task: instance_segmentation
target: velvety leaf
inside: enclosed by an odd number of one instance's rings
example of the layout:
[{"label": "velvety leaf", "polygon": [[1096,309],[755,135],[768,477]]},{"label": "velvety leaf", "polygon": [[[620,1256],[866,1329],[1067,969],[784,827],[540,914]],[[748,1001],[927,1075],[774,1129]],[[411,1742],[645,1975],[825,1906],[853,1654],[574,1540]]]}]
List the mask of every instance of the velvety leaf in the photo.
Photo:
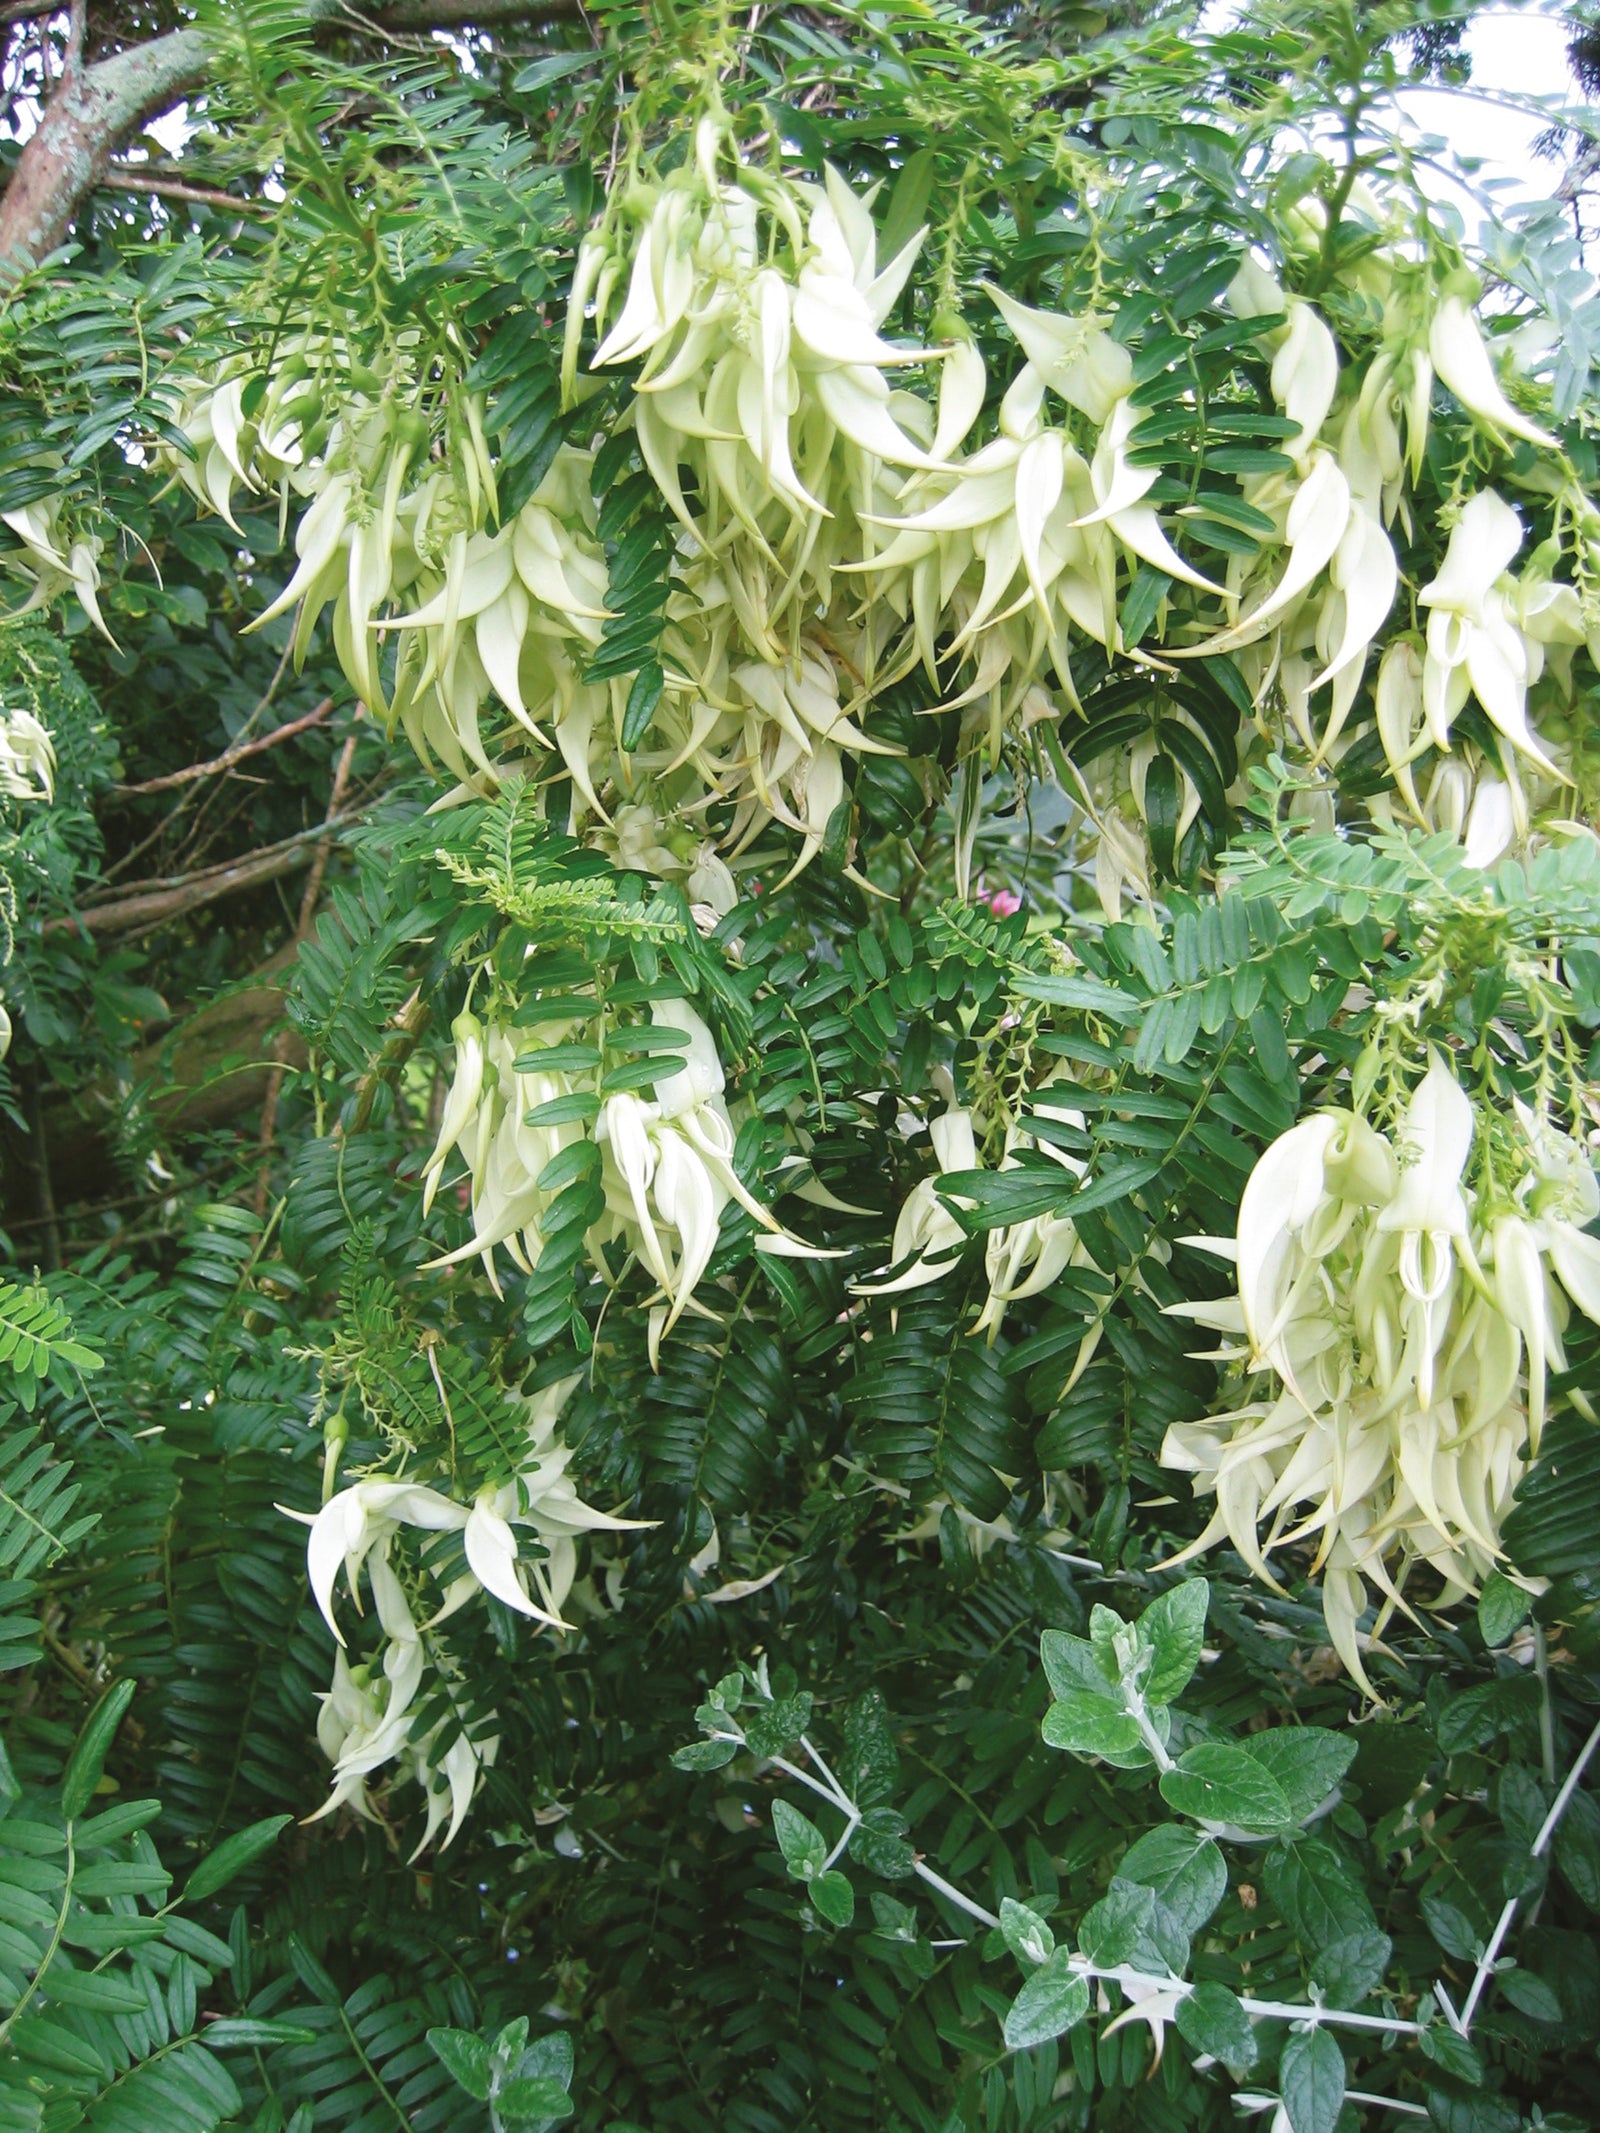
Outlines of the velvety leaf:
[{"label": "velvety leaf", "polygon": [[1178,2006],[1174,2020],[1180,2034],[1196,2053],[1210,2054],[1240,2072],[1254,2064],[1258,2051],[1253,2027],[1238,1998],[1219,1983],[1201,1982]]},{"label": "velvety leaf", "polygon": [[559,2120],[571,2115],[573,2106],[569,2092],[559,2081],[544,2077],[518,2077],[504,2084],[495,2096],[495,2108],[502,2122],[509,2126],[536,2126]]},{"label": "velvety leaf", "polygon": [[1238,1745],[1279,1785],[1288,1803],[1291,1817],[1296,1823],[1308,1819],[1329,1795],[1354,1760],[1357,1744],[1354,1738],[1313,1727],[1280,1727],[1245,1737]]},{"label": "velvety leaf", "polygon": [[1153,1648],[1154,1658],[1141,1686],[1150,1704],[1169,1703],[1189,1682],[1199,1661],[1209,1601],[1209,1586],[1204,1579],[1190,1579],[1158,1598],[1140,1617],[1139,1627]]},{"label": "velvety leaf", "polygon": [[427,2042],[458,2084],[479,2101],[486,2101],[489,2095],[494,2061],[493,2048],[487,2040],[472,2032],[433,2027],[427,2031]]},{"label": "velvety leaf", "polygon": [[1059,1948],[1025,1983],[1006,2015],[1004,2025],[1005,2042],[1012,2051],[1028,2049],[1067,2033],[1088,2013],[1091,1995],[1088,1981],[1072,1969],[1069,1951]]},{"label": "velvety leaf", "polygon": [[1499,1571],[1492,1571],[1484,1581],[1477,1604],[1477,1621],[1484,1643],[1492,1649],[1505,1644],[1527,1618],[1532,1606],[1532,1595]]},{"label": "velvety leaf", "polygon": [[1229,1824],[1251,1831],[1269,1832],[1286,1828],[1298,1819],[1284,1790],[1266,1767],[1243,1748],[1229,1743],[1212,1742],[1190,1749],[1160,1780],[1161,1795],[1180,1812],[1210,1823]]},{"label": "velvety leaf", "polygon": [[816,1911],[830,1923],[838,1927],[850,1926],[855,1913],[855,1896],[853,1887],[847,1876],[834,1868],[811,1879],[808,1893]]},{"label": "velvety leaf", "polygon": [[1026,1963],[1037,1965],[1046,1960],[1055,1948],[1054,1934],[1047,1921],[1030,1907],[1010,1898],[1003,1898],[1000,1907],[1001,1929],[1007,1945],[1018,1958]]},{"label": "velvety leaf", "polygon": [[1379,1932],[1365,1930],[1336,1939],[1319,1949],[1311,1965],[1311,1979],[1328,2005],[1353,2009],[1381,1985],[1393,1949],[1389,1937]]},{"label": "velvety leaf", "polygon": [[1217,1844],[1210,1837],[1179,1824],[1164,1824],[1144,1834],[1130,1847],[1117,1867],[1116,1879],[1152,1888],[1162,1909],[1185,1935],[1192,1936],[1212,1916],[1227,1890],[1227,1870]]},{"label": "velvety leaf", "polygon": [[1102,1668],[1094,1646],[1088,1641],[1060,1631],[1045,1631],[1040,1638],[1041,1655],[1052,1694],[1060,1700],[1081,1692],[1093,1695],[1117,1707],[1118,1698],[1114,1675],[1109,1679]]},{"label": "velvety leaf", "polygon": [[1129,1768],[1150,1760],[1136,1720],[1112,1704],[1086,1692],[1072,1691],[1051,1705],[1041,1724],[1041,1736],[1048,1746],[1084,1756],[1099,1757]]},{"label": "velvety leaf", "polygon": [[672,1761],[675,1767],[686,1772],[707,1772],[723,1767],[735,1758],[740,1751],[736,1741],[721,1739],[707,1739],[687,1744],[673,1752]]},{"label": "velvety leaf", "polygon": [[1419,2040],[1423,2054],[1454,2078],[1475,2087],[1481,2084],[1484,2070],[1481,2056],[1471,2041],[1444,2022],[1436,2021],[1424,2029]]},{"label": "velvety leaf", "polygon": [[780,1797],[772,1802],[773,1828],[792,1878],[811,1882],[821,1871],[829,1848],[820,1830],[806,1817]]},{"label": "velvety leaf", "polygon": [[760,1757],[770,1757],[784,1753],[798,1742],[811,1723],[813,1700],[809,1693],[801,1692],[754,1708],[746,1719],[744,1727],[746,1740],[751,1752]]},{"label": "velvety leaf", "polygon": [[1134,1962],[1156,1916],[1158,1901],[1154,1890],[1141,1884],[1123,1881],[1114,1883],[1110,1892],[1083,1915],[1077,1935],[1082,1952],[1098,1965],[1107,1968]]},{"label": "velvety leaf", "polygon": [[1317,2029],[1310,2033],[1291,2036],[1282,2053],[1279,2068],[1279,2091],[1293,2133],[1333,2133],[1343,2104],[1346,2084],[1345,2060],[1339,2044],[1326,2029]]}]

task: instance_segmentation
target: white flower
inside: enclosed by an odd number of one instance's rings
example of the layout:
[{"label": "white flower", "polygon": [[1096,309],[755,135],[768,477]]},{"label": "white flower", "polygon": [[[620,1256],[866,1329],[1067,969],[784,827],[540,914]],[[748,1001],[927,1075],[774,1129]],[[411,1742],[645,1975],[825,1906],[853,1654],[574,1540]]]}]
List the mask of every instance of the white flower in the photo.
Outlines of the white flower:
[{"label": "white flower", "polygon": [[1560,775],[1528,726],[1526,704],[1530,668],[1527,647],[1510,614],[1501,581],[1524,540],[1523,524],[1514,509],[1492,490],[1481,490],[1469,501],[1454,528],[1440,575],[1418,594],[1418,604],[1430,609],[1423,679],[1424,711],[1435,746],[1449,748],[1451,722],[1472,693],[1501,733],[1521,751],[1554,775]]},{"label": "white flower", "polygon": [[455,1069],[435,1145],[422,1172],[424,1187],[423,1212],[426,1216],[436,1193],[449,1154],[461,1143],[478,1115],[484,1084],[485,1048],[483,1025],[470,1010],[465,1010],[453,1021],[451,1034],[455,1047]]},{"label": "white flower", "polygon": [[24,709],[0,712],[0,790],[18,799],[54,799],[56,757],[51,734],[33,714]]},{"label": "white flower", "polygon": [[1549,450],[1557,449],[1557,439],[1519,413],[1506,398],[1496,376],[1478,321],[1463,298],[1448,295],[1439,305],[1429,330],[1429,354],[1438,377],[1469,411],[1491,425]]},{"label": "white flower", "polygon": [[[853,1292],[862,1295],[896,1294],[937,1281],[949,1272],[966,1238],[960,1222],[938,1194],[938,1178],[926,1178],[915,1185],[899,1211],[892,1244],[888,1280],[852,1283]],[[951,1101],[945,1112],[930,1121],[929,1132],[940,1174],[977,1168],[977,1154],[970,1112]]]},{"label": "white flower", "polygon": [[[1549,1371],[1560,1368],[1567,1307],[1560,1253],[1588,1258],[1600,1276],[1600,1243],[1573,1225],[1600,1212],[1600,1187],[1577,1145],[1519,1103],[1511,1113],[1526,1159],[1514,1206],[1481,1220],[1465,1176],[1478,1129],[1474,1107],[1441,1051],[1434,1051],[1390,1141],[1348,1112],[1302,1123],[1264,1153],[1246,1189],[1240,1224],[1238,1321],[1225,1305],[1169,1307],[1221,1330],[1250,1325],[1251,1350],[1222,1350],[1217,1359],[1270,1369],[1283,1385],[1276,1396],[1168,1430],[1162,1462],[1195,1475],[1197,1492],[1215,1495],[1216,1512],[1182,1561],[1226,1537],[1267,1582],[1274,1549],[1312,1543],[1330,1639],[1353,1676],[1371,1693],[1364,1657],[1418,1565],[1438,1576],[1443,1604],[1470,1595],[1498,1560],[1500,1528],[1543,1421]],[[1380,1610],[1370,1636],[1361,1627],[1370,1592]],[[1600,1318],[1600,1279],[1586,1293]]]},{"label": "white flower", "polygon": [[368,1553],[406,1523],[432,1532],[460,1528],[466,1523],[466,1511],[432,1489],[401,1481],[370,1479],[358,1482],[335,1495],[314,1515],[292,1512],[287,1514],[310,1526],[307,1553],[308,1576],[315,1600],[337,1642],[345,1642],[332,1611],[333,1586],[342,1565],[354,1597],[357,1578]]},{"label": "white flower", "polygon": [[518,1546],[510,1524],[498,1507],[495,1491],[480,1491],[465,1522],[463,1541],[468,1566],[483,1589],[508,1607],[555,1628],[568,1628],[553,1611],[534,1604],[518,1575]]}]

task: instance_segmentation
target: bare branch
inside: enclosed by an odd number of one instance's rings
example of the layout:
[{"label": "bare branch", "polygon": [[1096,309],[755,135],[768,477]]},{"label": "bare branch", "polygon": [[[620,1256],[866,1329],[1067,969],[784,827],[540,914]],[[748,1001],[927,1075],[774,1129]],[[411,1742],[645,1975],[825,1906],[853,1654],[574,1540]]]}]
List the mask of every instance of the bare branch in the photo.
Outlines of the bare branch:
[{"label": "bare branch", "polygon": [[113,789],[118,797],[144,795],[172,789],[228,772],[240,761],[273,747],[287,739],[324,723],[331,713],[332,698],[324,698],[312,711],[279,727],[267,735],[242,743],[236,743],[215,759],[134,784],[119,785]]},{"label": "bare branch", "polygon": [[209,44],[203,31],[185,27],[84,68],[62,84],[21,153],[0,205],[0,260],[38,261],[57,249],[65,239],[78,206],[102,175],[113,148],[204,80]]},{"label": "bare branch", "polygon": [[64,87],[76,80],[81,71],[83,50],[87,27],[87,0],[70,0],[68,40],[63,62],[62,83]]},{"label": "bare branch", "polygon": [[316,845],[357,811],[353,808],[297,835],[222,865],[185,875],[135,885],[113,900],[81,908],[77,913],[48,921],[43,930],[46,935],[77,931],[117,935],[141,932],[234,893],[278,879],[312,863]]},{"label": "bare branch", "polygon": [[200,187],[162,176],[114,167],[106,170],[99,182],[103,188],[170,199],[222,208],[243,216],[270,215],[273,211],[269,203],[240,198],[215,188]]}]

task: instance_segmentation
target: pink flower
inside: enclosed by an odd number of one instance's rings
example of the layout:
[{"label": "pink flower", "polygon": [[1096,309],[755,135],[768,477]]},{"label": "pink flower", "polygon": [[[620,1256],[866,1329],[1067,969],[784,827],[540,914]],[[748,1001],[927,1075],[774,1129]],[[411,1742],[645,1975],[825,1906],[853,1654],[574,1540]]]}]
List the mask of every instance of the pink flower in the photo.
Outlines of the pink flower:
[{"label": "pink flower", "polygon": [[1019,895],[1005,889],[997,889],[987,896],[987,905],[992,914],[999,918],[1006,918],[1016,913],[1021,908],[1021,899]]}]

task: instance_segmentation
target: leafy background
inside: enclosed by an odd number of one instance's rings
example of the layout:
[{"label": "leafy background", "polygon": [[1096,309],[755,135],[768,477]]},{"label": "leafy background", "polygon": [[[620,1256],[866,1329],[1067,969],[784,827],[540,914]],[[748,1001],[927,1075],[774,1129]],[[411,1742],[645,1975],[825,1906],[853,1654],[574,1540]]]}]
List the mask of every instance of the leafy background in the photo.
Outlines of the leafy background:
[{"label": "leafy background", "polygon": [[[212,11],[204,122],[166,178],[208,198],[97,191],[78,217],[75,252],[20,277],[0,323],[0,501],[36,494],[41,439],[65,460],[71,505],[116,530],[103,642],[77,611],[0,633],[4,702],[38,707],[61,758],[56,800],[4,822],[14,1048],[3,1070],[8,1407],[0,1438],[0,1633],[8,1759],[0,1769],[0,2123],[9,2128],[480,2128],[520,2080],[505,2121],[605,2128],[1222,2128],[1233,2085],[1189,2038],[1102,2020],[1008,2050],[1016,1962],[907,1866],[910,1852],[989,1910],[1010,1898],[1073,1933],[1168,1812],[1143,1775],[1047,1747],[1040,1632],[1087,1636],[1097,1605],[1134,1619],[1178,1579],[1161,1565],[1201,1524],[1155,1459],[1166,1428],[1215,1404],[1217,1375],[1164,1305],[1222,1287],[1211,1262],[1168,1239],[1227,1230],[1252,1162],[1361,1043],[1337,1012],[1354,978],[1388,982],[1415,950],[1448,858],[1403,842],[1280,853],[1281,788],[1242,784],[1225,670],[1160,700],[1122,674],[1086,677],[1077,766],[1145,731],[1196,775],[1206,804],[1192,841],[1169,851],[1166,925],[1095,927],[1069,809],[1007,763],[987,782],[973,876],[1026,900],[1011,919],[954,896],[953,730],[890,703],[876,716],[915,752],[859,774],[856,865],[891,895],[871,906],[829,853],[781,899],[749,899],[674,966],[711,1008],[756,1114],[743,1152],[758,1173],[798,1100],[851,1262],[753,1260],[733,1222],[715,1264],[741,1308],[670,1339],[652,1373],[642,1323],[571,1263],[506,1286],[418,1273],[467,1227],[457,1206],[423,1238],[417,1188],[467,945],[504,939],[503,910],[444,871],[440,849],[545,899],[532,980],[579,963],[646,986],[662,971],[634,882],[602,869],[611,923],[597,925],[570,847],[474,810],[423,820],[431,790],[355,711],[326,651],[293,671],[287,621],[241,635],[288,574],[275,510],[221,530],[139,463],[173,413],[167,358],[224,353],[259,328],[258,291],[290,288],[378,356],[403,320],[469,347],[515,508],[562,434],[555,374],[565,279],[647,41],[659,84],[705,33],[697,10],[615,6],[466,34],[472,63],[256,5]],[[1211,1557],[1208,1643],[1182,1706],[1198,1737],[1349,1728],[1357,1750],[1331,1813],[1225,1851],[1226,1890],[1194,1932],[1195,1981],[1296,2003],[1383,1939],[1367,2004],[1407,2019],[1441,1976],[1459,1993],[1509,1897],[1520,1923],[1471,2044],[1342,2031],[1349,2084],[1461,2133],[1600,2120],[1600,1805],[1580,1788],[1548,1853],[1532,1843],[1600,1699],[1600,1450],[1573,1404],[1556,1416],[1506,1537],[1517,1569],[1550,1582],[1529,1612],[1503,1580],[1474,1613],[1393,1625],[1366,1709],[1331,1662],[1315,1593],[1265,1591],[1228,1551]],[[1180,10],[1016,8],[992,17],[906,4],[772,13],[741,49],[740,109],[773,115],[805,163],[885,179],[888,219],[965,187],[964,276],[1071,302],[1098,276],[1127,291],[1149,406],[1192,373],[1264,403],[1249,357],[1208,338],[1239,252],[1266,230],[1260,158],[1288,120],[1451,61],[1457,21],[1386,8],[1273,14],[1206,40]],[[656,1521],[595,1570],[583,1634],[556,1646],[492,1606],[457,1638],[472,1704],[499,1712],[501,1755],[457,1844],[410,1862],[412,1803],[305,1827],[327,1783],[313,1728],[331,1646],[305,1590],[299,1510],[317,1502],[328,1402],[355,1387],[355,1461],[391,1432],[438,1432],[441,1384],[469,1459],[491,1384],[565,1369],[575,1343],[592,1364],[565,1416],[587,1496]],[[1111,1077],[1082,1141],[1100,1197],[1075,1209],[1089,1260],[978,1343],[978,1252],[933,1291],[847,1310],[847,1271],[878,1262],[920,1162],[895,1123],[941,1062],[1005,1077],[1028,1048]],[[875,1818],[849,1853],[850,1923],[807,1901],[774,1832],[808,1803],[770,1759],[807,1735]],[[1594,313],[1556,206],[1506,238],[1502,272],[1552,305],[1586,441]],[[1580,869],[1496,884],[1490,940],[1600,934],[1600,884]],[[772,1709],[763,1752],[674,1768],[711,1686],[760,1659]],[[1269,415],[1248,435],[1172,428],[1161,465],[1183,487],[1274,446]],[[1251,2082],[1286,2094],[1331,2037],[1275,2025]],[[608,468],[611,538],[664,553],[623,465]],[[1203,915],[1196,892],[1231,841],[1256,870]],[[1079,923],[1079,991],[1041,948],[1040,920]],[[1312,2093],[1295,2133],[1391,2120]],[[97,53],[173,26],[145,13],[91,24]],[[11,77],[24,86],[55,24],[14,31]],[[1075,210],[1088,169],[1121,181],[1092,228]],[[977,1211],[999,1223],[1039,1181],[1024,1169]],[[1593,1384],[1595,1342],[1573,1339],[1564,1392]],[[405,217],[404,259],[373,241]]]}]

